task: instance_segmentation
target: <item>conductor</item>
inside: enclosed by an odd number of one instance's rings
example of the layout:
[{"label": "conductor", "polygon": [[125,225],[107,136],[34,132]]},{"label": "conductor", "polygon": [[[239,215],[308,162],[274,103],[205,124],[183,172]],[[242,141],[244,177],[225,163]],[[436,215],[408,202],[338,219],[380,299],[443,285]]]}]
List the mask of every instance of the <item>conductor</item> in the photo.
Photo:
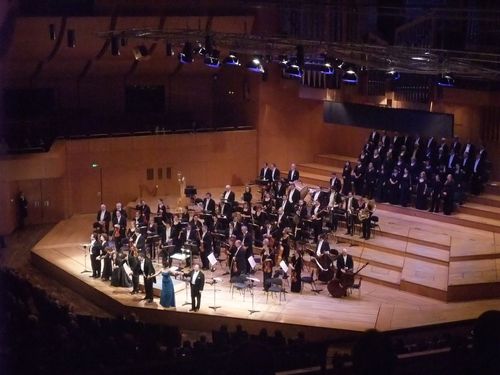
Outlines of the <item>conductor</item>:
[{"label": "conductor", "polygon": [[191,300],[192,306],[189,311],[193,312],[197,312],[200,308],[201,296],[201,291],[203,290],[205,281],[205,277],[203,273],[200,269],[198,264],[195,264],[189,275],[191,290]]}]

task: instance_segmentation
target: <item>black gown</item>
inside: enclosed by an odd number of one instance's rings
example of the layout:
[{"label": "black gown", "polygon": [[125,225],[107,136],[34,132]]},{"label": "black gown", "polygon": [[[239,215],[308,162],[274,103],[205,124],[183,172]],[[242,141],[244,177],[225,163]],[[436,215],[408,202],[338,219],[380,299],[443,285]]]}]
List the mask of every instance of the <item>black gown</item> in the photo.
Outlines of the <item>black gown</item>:
[{"label": "black gown", "polygon": [[416,195],[415,208],[421,210],[426,210],[427,208],[427,190],[428,190],[426,181],[423,179],[419,179],[419,180],[416,186]]},{"label": "black gown", "polygon": [[449,215],[452,213],[454,204],[455,185],[453,181],[449,182],[450,181],[446,181],[443,187],[442,195],[443,197],[443,212],[445,215]]},{"label": "black gown", "polygon": [[392,175],[391,176],[388,181],[387,186],[387,190],[388,194],[389,202],[394,205],[399,204],[399,180],[398,176]]},{"label": "black gown", "polygon": [[407,207],[410,201],[411,187],[411,178],[409,174],[405,175],[403,175],[400,180],[399,188],[400,196],[400,205],[404,207]]},{"label": "black gown", "polygon": [[124,264],[127,263],[127,257],[123,254],[121,254],[116,257],[115,262],[115,267],[112,272],[111,281],[111,285],[117,287],[130,287],[132,284],[130,277],[126,272],[124,268]]},{"label": "black gown", "polygon": [[342,174],[343,179],[342,190],[342,194],[344,195],[348,195],[352,188],[351,183],[352,179],[351,175],[352,169],[350,166],[344,166]]},{"label": "black gown", "polygon": [[303,261],[301,256],[296,257],[295,254],[292,258],[292,262],[293,268],[291,271],[291,281],[290,288],[291,292],[298,293],[300,293],[301,289],[301,275],[302,265]]}]

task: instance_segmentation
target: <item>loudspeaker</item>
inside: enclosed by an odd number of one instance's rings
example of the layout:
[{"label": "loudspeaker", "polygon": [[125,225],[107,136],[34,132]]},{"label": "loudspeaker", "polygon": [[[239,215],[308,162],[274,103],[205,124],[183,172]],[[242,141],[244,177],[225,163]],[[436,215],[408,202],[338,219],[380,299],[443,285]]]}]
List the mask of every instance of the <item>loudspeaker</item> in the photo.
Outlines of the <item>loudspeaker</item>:
[{"label": "loudspeaker", "polygon": [[55,26],[54,24],[50,24],[49,27],[49,32],[50,40],[54,40],[56,39],[56,35]]},{"label": "loudspeaker", "polygon": [[67,32],[67,46],[70,48],[75,48],[76,46],[76,34],[74,29],[68,29]]},{"label": "loudspeaker", "polygon": [[120,44],[120,40],[117,36],[113,36],[111,39],[111,54],[114,56],[119,56],[120,54],[120,49],[119,51]]},{"label": "loudspeaker", "polygon": [[150,58],[148,50],[146,46],[142,45],[139,46],[132,49],[134,50],[132,50],[135,60],[142,61],[140,60],[145,60],[149,58]]}]

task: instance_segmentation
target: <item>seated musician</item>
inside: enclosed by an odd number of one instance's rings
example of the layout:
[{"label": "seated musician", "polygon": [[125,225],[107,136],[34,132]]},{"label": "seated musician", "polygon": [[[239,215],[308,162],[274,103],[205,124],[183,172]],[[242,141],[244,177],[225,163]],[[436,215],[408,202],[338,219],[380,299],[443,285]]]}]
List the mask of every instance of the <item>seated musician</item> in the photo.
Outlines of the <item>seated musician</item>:
[{"label": "seated musician", "polygon": [[143,216],[141,215],[140,211],[136,211],[135,214],[133,221],[133,224],[135,228],[138,228],[146,225],[146,223]]},{"label": "seated musician", "polygon": [[245,257],[245,249],[241,240],[236,240],[234,244],[235,250],[231,263],[231,277],[238,276],[246,272],[246,266],[247,260]]},{"label": "seated musician", "polygon": [[284,211],[281,207],[278,211],[278,218],[276,224],[278,232],[278,235],[279,237],[285,228],[290,226],[289,220]]},{"label": "seated musician", "polygon": [[163,218],[165,218],[166,212],[167,212],[167,208],[164,203],[163,199],[159,198],[161,199],[158,199],[157,208],[157,216],[159,216]]},{"label": "seated musician", "polygon": [[257,204],[255,207],[255,211],[253,214],[253,222],[259,226],[261,228],[264,226],[267,219],[267,215],[263,210],[263,208],[261,204]]},{"label": "seated musician", "polygon": [[263,239],[272,239],[276,234],[277,233],[277,229],[271,222],[267,221],[266,222],[262,229],[261,230],[261,234]]},{"label": "seated musician", "polygon": [[251,273],[252,269],[250,263],[248,262],[248,258],[252,256],[253,258],[253,238],[252,234],[248,231],[248,227],[244,225],[241,227],[242,233],[242,238],[241,238],[243,245],[245,249],[245,259],[247,259],[246,266],[246,272],[247,274]]},{"label": "seated musician", "polygon": [[232,215],[233,216],[233,220],[231,221],[232,227],[232,231],[230,234],[234,235],[239,239],[241,239],[242,235],[242,228],[241,230],[242,224],[242,217],[240,213],[238,212],[237,212]]},{"label": "seated musician", "polygon": [[244,202],[241,214],[243,222],[248,225],[249,225],[252,219],[252,215],[251,206],[249,202]]},{"label": "seated musician", "polygon": [[336,262],[337,262],[337,278],[340,278],[342,272],[352,272],[354,267],[353,259],[351,255],[347,253],[347,249],[343,248],[341,253]]},{"label": "seated musician", "polygon": [[325,199],[326,201],[325,193],[319,188],[312,194],[311,198],[313,203],[318,202],[319,202],[321,206],[326,206]]},{"label": "seated musician", "polygon": [[[181,242],[187,245],[191,246],[195,246],[199,248],[200,244],[200,240],[199,233],[196,227],[189,224],[188,224],[185,229],[181,232]],[[191,261],[192,257],[191,257],[186,260],[186,266],[190,267],[191,265]]]},{"label": "seated musician", "polygon": [[275,207],[278,208],[282,206],[284,196],[286,195],[286,190],[288,185],[287,185],[283,179],[280,179],[274,186],[273,188],[275,200]]},{"label": "seated musician", "polygon": [[133,228],[130,229],[130,233],[129,242],[131,243],[132,247],[136,249],[140,252],[142,252],[145,248],[146,243],[146,239],[139,229]]},{"label": "seated musician", "polygon": [[271,284],[270,281],[275,263],[275,255],[274,250],[270,248],[268,239],[264,239],[263,244],[261,255],[262,264],[263,278],[263,286],[265,291],[267,291]]},{"label": "seated musician", "polygon": [[123,208],[121,203],[119,202],[115,204],[115,209],[112,214],[112,220],[113,222],[116,218],[117,212],[120,212],[120,215],[126,219],[127,219],[127,213],[125,209]]},{"label": "seated musician", "polygon": [[266,191],[264,194],[262,201],[262,205],[266,213],[272,213],[272,212],[274,209],[274,203],[272,198],[271,193]]},{"label": "seated musician", "polygon": [[200,230],[201,231],[203,223],[200,219],[198,214],[193,214],[189,221],[189,225],[190,225]]},{"label": "seated musician", "polygon": [[287,181],[289,182],[293,182],[299,180],[300,177],[299,172],[296,168],[296,164],[292,163],[288,172]]}]

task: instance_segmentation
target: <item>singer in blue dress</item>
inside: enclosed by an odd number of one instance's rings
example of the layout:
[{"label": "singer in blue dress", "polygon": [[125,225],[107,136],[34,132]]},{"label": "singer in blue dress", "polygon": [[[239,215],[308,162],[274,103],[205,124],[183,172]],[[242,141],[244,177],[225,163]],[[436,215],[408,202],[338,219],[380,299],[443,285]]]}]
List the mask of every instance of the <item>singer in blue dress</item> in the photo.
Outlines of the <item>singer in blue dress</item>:
[{"label": "singer in blue dress", "polygon": [[171,276],[173,274],[170,270],[168,266],[168,262],[164,261],[162,265],[162,269],[155,274],[154,277],[161,273],[162,277],[162,287],[160,297],[160,305],[166,308],[175,307],[175,293]]}]

